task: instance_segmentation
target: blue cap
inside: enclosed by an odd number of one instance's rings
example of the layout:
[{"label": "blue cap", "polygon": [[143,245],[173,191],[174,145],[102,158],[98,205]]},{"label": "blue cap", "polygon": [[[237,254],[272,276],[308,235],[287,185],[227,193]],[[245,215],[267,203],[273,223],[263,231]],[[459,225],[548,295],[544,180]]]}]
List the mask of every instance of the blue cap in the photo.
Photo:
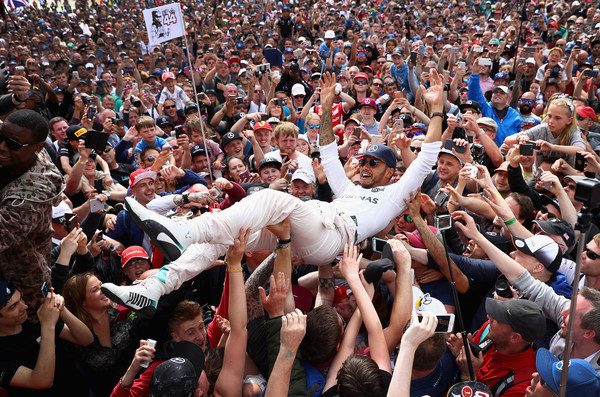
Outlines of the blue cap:
[{"label": "blue cap", "polygon": [[499,79],[503,79],[508,80],[508,74],[504,72],[499,72],[494,75],[494,80]]},{"label": "blue cap", "polygon": [[8,301],[9,301],[16,290],[15,289],[12,285],[6,281],[2,279],[0,279],[0,309],[2,309]]},{"label": "blue cap", "polygon": [[[587,361],[580,359],[570,359],[568,369],[566,395],[567,397],[600,395],[600,377],[593,368]],[[540,348],[537,352],[536,357],[536,364],[537,370],[541,378],[554,393],[559,394],[561,375],[562,375],[563,361],[554,356],[550,351],[544,348]]]},{"label": "blue cap", "polygon": [[382,144],[377,144],[368,147],[362,157],[372,157],[380,160],[384,162],[388,167],[395,168],[397,161],[396,156],[392,149]]}]

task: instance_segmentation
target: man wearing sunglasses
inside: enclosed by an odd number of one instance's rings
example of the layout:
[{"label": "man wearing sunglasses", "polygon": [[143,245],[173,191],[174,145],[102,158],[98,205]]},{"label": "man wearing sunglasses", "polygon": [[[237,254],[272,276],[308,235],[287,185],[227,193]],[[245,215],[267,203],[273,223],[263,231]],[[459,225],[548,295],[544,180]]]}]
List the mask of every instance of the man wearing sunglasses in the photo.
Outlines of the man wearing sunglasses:
[{"label": "man wearing sunglasses", "polygon": [[9,115],[0,128],[0,274],[22,291],[24,299],[34,313],[41,302],[39,287],[44,281],[50,283],[49,254],[51,247],[51,231],[52,206],[62,190],[63,181],[60,173],[43,148],[49,130],[47,121],[39,114],[30,110],[17,110]]},{"label": "man wearing sunglasses", "polygon": [[[238,204],[223,211],[204,215],[189,221],[168,219],[150,211],[132,200],[127,199],[128,211],[172,263],[162,268],[157,277],[149,277],[136,286],[122,287],[106,283],[101,286],[104,293],[112,299],[146,316],[153,316],[159,297],[178,288],[188,279],[209,268],[212,262],[232,243],[240,228],[248,228],[251,233],[247,250],[271,249],[276,246],[282,248],[291,245],[295,255],[304,259],[305,263],[328,264],[340,253],[345,245],[361,242],[386,228],[392,219],[405,210],[404,200],[419,187],[435,163],[439,152],[444,101],[443,80],[433,69],[430,77],[431,85],[425,96],[431,111],[430,124],[421,152],[398,182],[390,185],[397,161],[392,149],[380,144],[370,146],[359,161],[359,185],[355,185],[346,175],[339,158],[332,120],[336,80],[334,75],[326,73],[323,78],[321,101],[323,108],[322,128],[319,140],[322,162],[328,181],[336,197],[331,204],[313,200],[305,202],[288,194],[271,189],[264,189],[247,197]],[[289,217],[291,218],[291,239],[287,236],[276,237],[261,231],[267,226],[276,224]],[[204,248],[200,260],[197,247]],[[190,245],[194,246],[181,256],[183,251]]]},{"label": "man wearing sunglasses", "polygon": [[536,95],[532,92],[528,91],[528,92],[523,93],[518,103],[518,109],[521,116],[521,130],[524,131],[537,125],[541,123],[541,118],[536,115],[532,113],[536,105]]}]

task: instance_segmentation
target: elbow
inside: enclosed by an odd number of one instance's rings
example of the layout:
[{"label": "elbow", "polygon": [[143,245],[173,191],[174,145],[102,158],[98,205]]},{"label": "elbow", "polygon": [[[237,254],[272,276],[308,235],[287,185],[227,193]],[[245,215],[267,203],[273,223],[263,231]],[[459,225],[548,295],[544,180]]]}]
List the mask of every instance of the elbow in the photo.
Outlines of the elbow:
[{"label": "elbow", "polygon": [[31,380],[31,384],[29,387],[32,389],[40,390],[52,388],[54,381],[53,377],[49,377],[48,379],[38,379],[34,376]]}]

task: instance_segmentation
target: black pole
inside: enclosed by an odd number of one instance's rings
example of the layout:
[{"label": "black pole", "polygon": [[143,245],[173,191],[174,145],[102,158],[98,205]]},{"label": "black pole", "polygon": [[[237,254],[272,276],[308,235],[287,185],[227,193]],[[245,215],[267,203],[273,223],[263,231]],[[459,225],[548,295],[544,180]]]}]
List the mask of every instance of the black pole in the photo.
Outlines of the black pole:
[{"label": "black pole", "polygon": [[446,241],[445,232],[441,231],[442,238],[445,252],[446,259],[450,277],[450,282],[455,306],[456,310],[456,316],[460,330],[461,335],[469,372],[470,380],[475,380],[475,375],[471,358],[471,353],[468,341],[467,340],[467,334],[463,319],[459,301],[458,294],[456,289],[455,282],[451,265],[447,246]]}]

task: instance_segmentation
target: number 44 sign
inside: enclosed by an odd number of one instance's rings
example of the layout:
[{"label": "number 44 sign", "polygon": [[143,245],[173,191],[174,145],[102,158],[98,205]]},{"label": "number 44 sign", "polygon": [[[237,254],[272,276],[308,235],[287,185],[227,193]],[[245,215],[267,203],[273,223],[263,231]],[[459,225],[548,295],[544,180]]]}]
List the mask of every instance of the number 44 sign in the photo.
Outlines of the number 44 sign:
[{"label": "number 44 sign", "polygon": [[184,24],[179,2],[170,4],[149,9],[145,9],[143,13],[149,41],[149,46],[154,45],[180,37],[184,35]]}]

